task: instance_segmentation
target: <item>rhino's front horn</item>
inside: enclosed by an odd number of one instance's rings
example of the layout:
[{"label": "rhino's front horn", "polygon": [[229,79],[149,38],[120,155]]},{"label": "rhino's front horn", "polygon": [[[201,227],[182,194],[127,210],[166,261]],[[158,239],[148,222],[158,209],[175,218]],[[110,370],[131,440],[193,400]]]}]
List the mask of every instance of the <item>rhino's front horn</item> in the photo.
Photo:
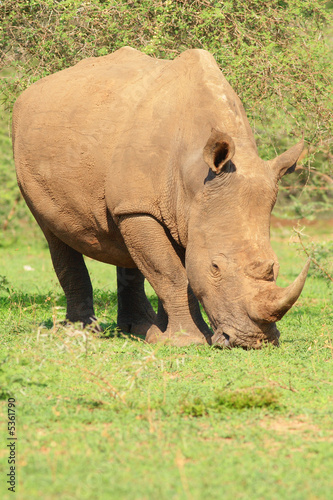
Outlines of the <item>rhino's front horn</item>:
[{"label": "rhino's front horn", "polygon": [[257,304],[252,304],[250,315],[252,318],[257,320],[271,323],[280,320],[293,305],[297,300],[301,293],[304,286],[311,261],[310,257],[299,275],[292,284],[285,288],[277,287],[274,282],[274,288],[270,288],[269,290],[261,290],[261,293],[259,294]]}]

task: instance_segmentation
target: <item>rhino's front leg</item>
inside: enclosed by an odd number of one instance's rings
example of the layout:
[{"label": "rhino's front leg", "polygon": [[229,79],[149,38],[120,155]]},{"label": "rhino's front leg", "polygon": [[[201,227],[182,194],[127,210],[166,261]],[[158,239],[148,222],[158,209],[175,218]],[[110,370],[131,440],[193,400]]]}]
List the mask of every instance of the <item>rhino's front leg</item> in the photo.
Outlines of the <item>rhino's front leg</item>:
[{"label": "rhino's front leg", "polygon": [[167,317],[167,326],[162,313],[158,314],[157,323],[148,330],[146,340],[151,343],[160,342],[166,342],[176,346],[184,346],[192,344],[199,344],[210,343],[211,332],[202,318],[198,302],[189,286],[184,265],[164,227],[155,219],[147,215],[135,215],[131,216],[123,216],[120,220],[120,229],[128,249],[134,261],[143,274],[153,287],[160,300]]}]

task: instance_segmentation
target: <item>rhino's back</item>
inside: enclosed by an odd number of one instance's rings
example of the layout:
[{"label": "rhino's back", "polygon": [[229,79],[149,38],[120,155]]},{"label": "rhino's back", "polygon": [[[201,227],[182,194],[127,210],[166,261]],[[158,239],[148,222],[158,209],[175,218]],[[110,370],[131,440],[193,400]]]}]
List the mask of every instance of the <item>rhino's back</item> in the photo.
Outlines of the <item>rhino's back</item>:
[{"label": "rhino's back", "polygon": [[83,241],[84,245],[75,247],[86,254],[89,246],[96,246],[96,251],[107,252],[110,237],[118,238],[118,234],[110,234],[110,211],[113,216],[125,213],[149,213],[162,220],[172,217],[171,213],[166,216],[162,213],[166,205],[168,211],[173,213],[178,190],[184,187],[179,175],[185,175],[187,183],[196,185],[195,189],[199,189],[208,170],[203,162],[199,172],[181,172],[182,167],[195,151],[200,155],[213,127],[221,128],[234,138],[251,137],[251,132],[241,103],[223,76],[211,55],[203,50],[187,50],[173,61],[153,59],[133,49],[126,47],[108,56],[87,59],[70,68],[40,80],[25,91],[15,105],[13,119],[14,150],[18,181],[29,205],[39,220],[43,220],[61,239],[66,240],[68,234],[74,234],[70,241]]},{"label": "rhino's back", "polygon": [[94,258],[110,262],[108,252],[115,252],[110,246],[110,240],[121,242],[121,238],[106,207],[105,198],[105,186],[107,169],[112,165],[112,156],[119,137],[130,122],[134,107],[143,97],[145,86],[166,63],[151,58],[133,49],[124,48],[108,56],[87,59],[70,68],[42,79],[27,89],[15,103],[13,115],[13,145],[18,182],[29,206],[39,222],[45,225],[66,242],[78,250]]},{"label": "rhino's back", "polygon": [[70,68],[42,79],[27,89],[15,103],[13,115],[13,136],[14,152],[19,181],[24,184],[25,179],[37,178],[41,190],[44,186],[48,192],[52,189],[61,203],[62,192],[57,186],[63,182],[66,190],[73,189],[71,196],[75,195],[75,186],[88,187],[94,185],[94,192],[98,186],[102,186],[117,141],[129,125],[135,108],[146,93],[146,88],[165,62],[152,59],[133,49],[126,47],[108,56],[87,59]]}]

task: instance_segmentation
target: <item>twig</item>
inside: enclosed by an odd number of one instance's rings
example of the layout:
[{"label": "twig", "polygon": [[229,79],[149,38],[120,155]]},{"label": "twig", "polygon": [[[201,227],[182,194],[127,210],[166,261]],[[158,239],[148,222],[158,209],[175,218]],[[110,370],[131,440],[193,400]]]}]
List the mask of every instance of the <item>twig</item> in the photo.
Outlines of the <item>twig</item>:
[{"label": "twig", "polygon": [[333,184],[333,178],[326,174],[318,171],[312,168],[308,168],[298,165],[295,170],[295,171],[300,170],[304,170],[320,176],[324,178],[328,183]]},{"label": "twig", "polygon": [[310,255],[310,254],[304,245],[301,235],[301,231],[297,230],[294,226],[293,231],[297,234],[298,238],[303,250],[305,253],[311,260],[320,270],[323,273],[327,276],[329,280],[333,282],[333,278],[319,263],[314,257]]},{"label": "twig", "polygon": [[292,392],[298,393],[299,391],[292,387],[290,383],[289,386],[290,387],[281,384],[277,382],[270,379],[268,379],[271,384],[275,386],[277,386],[283,389],[288,390]]},{"label": "twig", "polygon": [[[81,367],[82,370],[87,373],[100,380],[106,384],[110,390],[106,391],[113,397],[118,397],[122,402],[122,403],[126,404],[126,402],[124,396],[118,391],[103,377],[99,374],[97,374],[83,367]],[[96,382],[95,381],[96,385],[97,385],[105,390],[106,390],[106,388],[100,384]]]},{"label": "twig", "polygon": [[[84,367],[77,365],[76,365],[79,369],[87,373],[88,374],[104,383],[104,385],[101,384],[95,381],[94,383],[99,387],[106,391],[112,398],[119,398],[123,404],[127,405],[124,395],[123,395],[103,377],[99,374],[93,372]],[[67,363],[63,361],[57,360],[53,361],[59,365],[67,366]],[[44,361],[37,356],[34,358],[40,363]],[[104,386],[106,385],[107,387]]]}]

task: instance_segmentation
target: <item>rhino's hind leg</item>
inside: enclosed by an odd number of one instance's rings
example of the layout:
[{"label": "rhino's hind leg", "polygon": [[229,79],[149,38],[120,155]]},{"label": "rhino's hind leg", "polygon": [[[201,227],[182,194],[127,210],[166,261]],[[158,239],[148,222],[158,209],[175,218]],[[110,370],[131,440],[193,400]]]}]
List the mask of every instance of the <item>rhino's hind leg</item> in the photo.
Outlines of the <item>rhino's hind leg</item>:
[{"label": "rhino's hind leg", "polygon": [[118,326],[122,331],[139,335],[145,335],[151,326],[156,323],[157,316],[145,294],[144,285],[144,277],[139,269],[132,269],[117,267],[117,280],[118,302],[118,309],[117,322]]},{"label": "rhino's hind leg", "polygon": [[44,233],[48,243],[54,268],[67,300],[67,308],[66,319],[71,322],[81,322],[85,326],[96,321],[93,304],[93,291],[89,275],[82,254],[73,249],[63,242],[51,232],[43,228]]},{"label": "rhino's hind leg", "polygon": [[198,302],[189,287],[186,272],[181,258],[173,241],[165,228],[154,218],[145,215],[123,216],[120,222],[120,229],[128,249],[138,267],[154,288],[161,302],[156,323],[147,332],[146,340],[151,343],[162,342],[177,346],[185,346],[191,344],[204,344],[210,341],[211,332],[203,320],[200,311]]}]

